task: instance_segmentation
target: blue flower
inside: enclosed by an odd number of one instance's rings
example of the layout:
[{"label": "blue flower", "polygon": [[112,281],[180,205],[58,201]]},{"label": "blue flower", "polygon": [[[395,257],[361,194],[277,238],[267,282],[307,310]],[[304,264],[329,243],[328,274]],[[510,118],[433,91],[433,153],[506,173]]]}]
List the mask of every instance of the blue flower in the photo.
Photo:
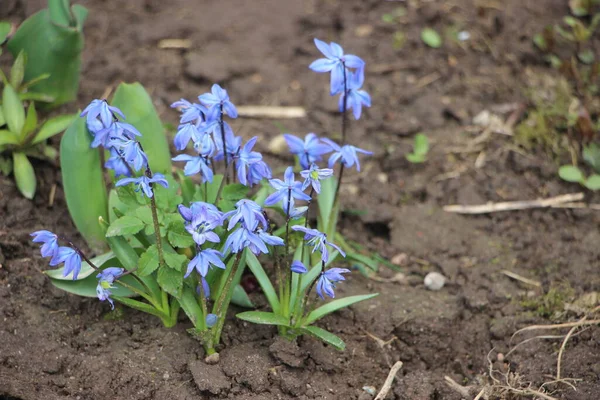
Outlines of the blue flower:
[{"label": "blue flower", "polygon": [[[230,126],[224,121],[224,128],[226,144],[225,152],[227,155],[228,162],[231,163],[233,158],[238,152],[241,146],[242,140],[241,136],[236,136]],[[214,138],[218,151],[214,158],[216,162],[224,159],[224,155],[222,140],[220,133],[217,135],[213,135],[211,139]]]},{"label": "blue flower", "polygon": [[240,183],[244,185],[251,186],[259,181],[264,177],[270,176],[271,172],[267,165],[262,160],[262,156],[259,152],[251,151],[257,141],[257,137],[253,137],[240,149],[234,159],[237,160],[237,175]]},{"label": "blue flower", "polygon": [[307,244],[313,247],[312,254],[315,250],[319,250],[321,253],[321,258],[323,262],[327,262],[329,259],[329,254],[327,246],[330,246],[334,248],[339,251],[342,256],[345,257],[345,253],[340,247],[333,243],[327,240],[327,235],[315,229],[306,228],[305,226],[296,225],[291,227],[293,230],[303,232],[305,233],[304,238],[307,242]]},{"label": "blue flower", "polygon": [[308,206],[300,206],[302,207],[293,208],[290,212],[290,216],[292,219],[296,219],[302,217],[308,210]]},{"label": "blue flower", "polygon": [[310,164],[321,161],[323,155],[330,152],[331,150],[327,145],[323,144],[317,136],[313,133],[308,133],[303,142],[303,140],[293,135],[288,134],[284,134],[284,137],[287,143],[291,153],[298,156],[300,163],[303,168],[309,168]]},{"label": "blue flower", "polygon": [[115,186],[123,186],[132,183],[137,186],[135,190],[136,192],[141,189],[145,195],[149,198],[153,197],[152,183],[157,183],[161,185],[166,188],[168,188],[168,182],[163,174],[155,173],[152,178],[148,178],[145,174],[137,178],[125,178],[117,181]]},{"label": "blue flower", "polygon": [[320,169],[317,165],[313,163],[310,167],[310,169],[304,170],[300,172],[301,176],[306,179],[305,180],[302,186],[302,190],[307,190],[305,189],[312,185],[313,190],[319,195],[321,190],[321,185],[320,180],[333,176],[333,169],[327,168]]},{"label": "blue flower", "polygon": [[222,88],[217,84],[213,84],[211,89],[211,93],[202,94],[198,98],[202,104],[206,105],[207,107],[211,107],[215,105],[219,105],[222,106],[224,111],[232,118],[236,118],[238,114],[236,108],[230,100],[226,90]]},{"label": "blue flower", "polygon": [[199,137],[200,133],[197,128],[195,124],[191,123],[187,123],[183,124],[179,124],[177,132],[174,138],[174,144],[176,149],[180,151],[184,150],[188,145],[190,140],[195,137]]},{"label": "blue flower", "polygon": [[198,123],[202,122],[207,112],[207,108],[197,103],[192,103],[184,99],[180,99],[180,100],[171,104],[171,108],[178,108],[182,114],[180,118],[180,123],[183,124],[191,122]]},{"label": "blue flower", "polygon": [[124,120],[125,118],[122,112],[117,107],[111,106],[103,99],[94,99],[83,111],[80,115],[82,117],[86,116],[86,120],[88,125],[92,125],[94,128],[94,124],[93,120],[99,119],[105,127],[110,126],[114,120],[113,114],[119,114]]},{"label": "blue flower", "polygon": [[356,164],[357,171],[360,171],[360,165],[357,153],[372,155],[373,153],[369,151],[361,149],[351,145],[345,145],[341,147],[334,142],[328,139],[323,139],[323,141],[329,145],[332,149],[335,152],[330,156],[328,164],[330,169],[338,160],[347,168],[351,167]]},{"label": "blue flower", "polygon": [[119,153],[115,148],[111,148],[110,151],[111,157],[105,162],[104,166],[109,169],[112,169],[115,173],[115,177],[124,176],[128,177],[131,176],[131,171],[127,164]]},{"label": "blue flower", "polygon": [[113,122],[110,126],[94,132],[94,139],[89,147],[95,148],[102,146],[108,149],[120,144],[120,142],[134,139],[137,136],[141,136],[141,134],[133,125],[122,122]]},{"label": "blue flower", "polygon": [[185,227],[187,231],[191,234],[194,241],[199,246],[203,244],[207,241],[209,242],[216,243],[220,242],[220,238],[213,230],[218,226],[222,225],[222,220],[220,219],[206,218],[206,216],[201,214],[193,218]]},{"label": "blue flower", "polygon": [[102,271],[96,276],[99,280],[96,290],[97,296],[100,301],[108,300],[111,306],[111,309],[114,309],[114,304],[110,296],[113,293],[109,290],[113,288],[112,284],[119,276],[123,274],[124,268],[110,267]]},{"label": "blue flower", "polygon": [[148,158],[144,151],[142,151],[140,144],[135,140],[125,140],[119,144],[120,150],[126,162],[133,166],[134,170],[138,171],[141,169],[146,167],[148,163]]},{"label": "blue flower", "polygon": [[271,206],[281,201],[284,212],[288,213],[288,211],[293,209],[294,205],[294,199],[309,201],[312,198],[302,191],[302,183],[295,180],[293,169],[290,165],[286,170],[284,174],[284,181],[277,179],[272,179],[269,181],[271,185],[276,191],[267,197],[264,203],[267,206]]},{"label": "blue flower", "polygon": [[256,234],[253,232],[247,229],[243,226],[241,226],[232,233],[227,239],[225,244],[224,251],[226,254],[230,249],[233,253],[237,253],[241,251],[245,248],[249,248],[255,255],[262,253],[269,253],[267,245],[278,246],[283,245],[284,243],[283,239],[269,234],[259,229]]},{"label": "blue flower", "polygon": [[[356,120],[360,119],[363,105],[367,107],[371,107],[371,97],[365,90],[359,90],[362,86],[364,78],[364,74],[357,72],[351,74],[348,82],[347,95],[348,97],[346,107],[353,110],[353,114]],[[344,112],[344,104],[345,94],[342,92],[339,99],[339,111]]]},{"label": "blue flower", "polygon": [[29,234],[33,237],[32,241],[36,243],[44,243],[41,247],[41,253],[42,257],[54,257],[58,251],[59,247],[58,242],[58,236],[50,231],[45,230],[41,230]]},{"label": "blue flower", "polygon": [[206,323],[206,325],[208,328],[212,328],[216,324],[218,320],[218,316],[215,314],[214,314],[211,313],[207,315],[205,319]]},{"label": "blue flower", "polygon": [[196,256],[189,262],[186,274],[185,273],[184,278],[188,277],[194,269],[203,277],[206,277],[210,268],[213,266],[218,267],[216,268],[226,269],[226,267],[222,260],[223,254],[217,250],[211,249],[205,249],[205,250],[198,252]]},{"label": "blue flower", "polygon": [[60,246],[52,258],[49,264],[51,266],[56,266],[59,264],[64,262],[65,265],[63,273],[63,277],[67,277],[71,272],[73,275],[73,280],[76,280],[79,273],[81,269],[81,257],[79,253],[75,250],[69,247],[64,247]]},{"label": "blue flower", "polygon": [[231,230],[240,220],[242,224],[247,230],[253,231],[257,229],[259,223],[263,225],[263,229],[268,229],[268,224],[261,207],[253,201],[248,199],[241,199],[236,204],[236,209],[228,212],[223,215],[223,219],[229,219],[228,230]]},{"label": "blue flower", "polygon": [[202,295],[201,289],[201,287],[205,298],[210,298],[210,288],[208,283],[206,279],[202,276],[201,277],[201,283],[197,286],[196,291],[198,295]]},{"label": "blue flower", "polygon": [[223,213],[214,205],[209,203],[201,202],[193,202],[189,208],[181,204],[178,206],[178,210],[183,219],[187,222],[192,222],[196,218],[202,218],[206,220],[213,220],[220,226],[222,223],[223,217]]},{"label": "blue flower", "polygon": [[173,161],[186,161],[186,165],[184,167],[184,174],[187,176],[194,175],[201,172],[202,180],[204,182],[213,182],[213,173],[212,169],[208,166],[209,160],[203,157],[199,156],[193,156],[185,154],[181,154],[176,157],[172,158]]},{"label": "blue flower", "polygon": [[357,56],[348,54],[345,55],[341,46],[336,43],[332,42],[328,44],[315,38],[314,42],[317,47],[323,54],[326,58],[319,59],[313,62],[309,67],[312,70],[319,73],[331,72],[331,78],[330,83],[331,95],[336,94],[343,90],[345,67],[356,69],[362,73],[365,64],[363,60]]},{"label": "blue flower", "polygon": [[299,274],[303,274],[307,272],[308,270],[304,264],[299,260],[294,260],[291,265],[291,271]]},{"label": "blue flower", "polygon": [[342,274],[348,273],[351,271],[347,269],[337,268],[333,268],[321,273],[316,285],[316,290],[319,297],[324,300],[326,294],[331,298],[335,298],[334,288],[336,283],[340,281],[344,281],[345,279]]}]

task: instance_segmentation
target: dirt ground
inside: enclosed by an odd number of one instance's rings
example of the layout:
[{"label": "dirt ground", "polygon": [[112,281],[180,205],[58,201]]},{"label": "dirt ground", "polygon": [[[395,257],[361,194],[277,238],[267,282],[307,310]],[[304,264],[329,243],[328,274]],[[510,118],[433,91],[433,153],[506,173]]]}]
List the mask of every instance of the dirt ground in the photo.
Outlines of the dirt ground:
[{"label": "dirt ground", "polygon": [[[442,211],[443,205],[531,199],[581,191],[579,187],[558,181],[555,162],[520,150],[507,135],[493,134],[475,153],[467,150],[482,129],[472,127],[472,118],[483,110],[506,110],[525,101],[525,90],[532,75],[553,74],[531,43],[532,35],[569,12],[566,0],[502,1],[265,0],[245,1],[81,0],[91,12],[85,28],[86,40],[79,108],[121,82],[138,80],[150,90],[163,120],[176,125],[178,115],[167,106],[181,97],[193,99],[217,81],[227,88],[234,104],[305,106],[308,118],[280,121],[237,119],[232,127],[246,138],[259,135],[259,148],[275,166],[285,166],[291,159],[269,152],[267,144],[283,130],[302,135],[311,131],[328,136],[340,130],[335,100],[328,96],[326,76],[314,74],[306,66],[319,55],[312,42],[313,37],[342,44],[347,52],[359,55],[367,61],[366,86],[374,101],[360,121],[351,123],[350,142],[376,152],[364,165],[364,173],[347,175],[342,232],[366,247],[399,264],[407,279],[393,283],[396,272],[383,267],[373,280],[356,273],[338,289],[343,294],[379,292],[381,296],[326,318],[320,324],[346,340],[347,350],[341,353],[308,337],[291,344],[277,338],[275,329],[243,323],[232,316],[224,331],[220,365],[205,366],[202,347],[186,333],[187,323],[165,330],[157,319],[127,308],[112,314],[106,304],[70,295],[53,288],[40,271],[47,267],[28,234],[43,227],[82,242],[69,218],[61,186],[60,172],[53,164],[37,163],[39,189],[33,202],[20,197],[11,178],[0,177],[0,399],[36,400],[41,399],[373,399],[368,390],[379,390],[394,362],[404,363],[388,399],[473,399],[489,379],[490,364],[500,379],[508,369],[520,375],[510,381],[515,387],[536,389],[555,378],[560,339],[532,340],[502,359],[512,347],[533,334],[511,335],[524,326],[577,320],[577,311],[564,312],[564,305],[600,289],[600,218],[596,210],[543,209],[467,217]],[[578,379],[575,391],[565,383],[546,386],[555,399],[600,399],[600,330],[593,326],[570,339],[562,359],[562,377]],[[448,29],[469,31],[470,38],[463,42],[447,40],[439,50],[426,47],[419,36],[426,25],[447,33]],[[41,0],[2,0],[0,16],[18,22],[46,4]],[[426,164],[410,164],[403,156],[410,151],[414,133],[425,132],[433,145]],[[441,291],[426,291],[422,279],[431,270],[444,274],[450,280]],[[185,50],[159,49],[161,39],[190,39],[191,47]],[[385,23],[381,17],[402,5],[409,11],[395,23]],[[540,288],[508,278],[502,271],[508,270],[541,283]],[[445,383],[444,376],[472,389],[463,395]],[[519,399],[526,396],[496,391],[491,398]],[[51,186],[58,185],[53,204],[49,205]],[[537,334],[566,335],[565,329]]]}]

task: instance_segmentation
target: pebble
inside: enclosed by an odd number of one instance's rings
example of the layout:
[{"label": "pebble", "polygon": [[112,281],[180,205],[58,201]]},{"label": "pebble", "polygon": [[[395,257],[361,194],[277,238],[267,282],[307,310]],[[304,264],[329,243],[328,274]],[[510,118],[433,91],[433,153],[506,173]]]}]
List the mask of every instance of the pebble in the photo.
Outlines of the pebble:
[{"label": "pebble", "polygon": [[206,357],[204,361],[205,361],[206,364],[213,365],[218,363],[220,359],[219,353],[215,353]]},{"label": "pebble", "polygon": [[406,253],[401,253],[394,255],[391,259],[391,263],[395,265],[401,266],[406,264],[408,260],[408,257]]},{"label": "pebble", "polygon": [[424,284],[427,289],[435,291],[442,289],[444,286],[446,281],[446,277],[445,277],[441,274],[437,272],[430,272],[425,276],[424,280]]}]

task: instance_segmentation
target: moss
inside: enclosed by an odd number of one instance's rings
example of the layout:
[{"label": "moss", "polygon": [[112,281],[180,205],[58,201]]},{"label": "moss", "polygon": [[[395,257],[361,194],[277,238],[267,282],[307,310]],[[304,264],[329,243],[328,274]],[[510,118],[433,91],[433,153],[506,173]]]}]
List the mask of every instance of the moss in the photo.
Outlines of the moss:
[{"label": "moss", "polygon": [[539,297],[522,300],[520,304],[525,309],[540,317],[547,318],[558,318],[565,311],[565,304],[573,301],[574,297],[574,290],[569,284],[562,284],[557,286],[550,288],[548,292]]}]

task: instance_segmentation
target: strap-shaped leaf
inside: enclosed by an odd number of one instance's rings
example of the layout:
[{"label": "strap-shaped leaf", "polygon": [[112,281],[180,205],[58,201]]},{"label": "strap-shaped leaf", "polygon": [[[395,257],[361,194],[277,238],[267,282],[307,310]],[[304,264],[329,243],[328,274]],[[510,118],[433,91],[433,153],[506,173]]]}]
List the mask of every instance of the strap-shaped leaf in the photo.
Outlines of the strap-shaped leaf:
[{"label": "strap-shaped leaf", "polygon": [[37,127],[38,121],[37,113],[35,109],[35,103],[31,102],[28,109],[24,125],[21,134],[21,136],[25,142],[29,141],[30,137],[29,136],[35,129]]},{"label": "strap-shaped leaf", "polygon": [[3,21],[1,22],[0,23],[0,45],[2,45],[5,41],[9,34],[11,30],[11,24],[8,22]]},{"label": "strap-shaped leaf", "polygon": [[41,127],[32,142],[33,145],[47,139],[66,130],[71,124],[78,115],[72,114],[67,115],[63,115],[52,118],[46,121]]},{"label": "strap-shaped leaf", "polygon": [[20,135],[25,122],[25,109],[15,90],[11,85],[8,84],[4,86],[2,100],[2,104],[3,114],[9,129],[9,130],[18,135]]},{"label": "strap-shaped leaf", "polygon": [[319,339],[330,345],[334,346],[338,350],[345,350],[345,344],[342,339],[335,335],[321,328],[314,326],[308,326],[300,328],[302,332]]},{"label": "strap-shaped leaf", "polygon": [[349,306],[358,302],[370,299],[378,296],[378,292],[374,294],[360,295],[351,296],[344,298],[334,300],[328,303],[321,306],[314,310],[308,315],[306,320],[304,321],[304,325],[309,325],[321,318],[333,312],[338,310]]},{"label": "strap-shaped leaf", "polygon": [[[113,267],[123,267],[112,251],[106,253],[95,257],[90,260],[97,268]],[[44,271],[44,273],[53,279],[60,280],[73,280],[71,275],[63,278],[64,266],[60,268]],[[83,260],[81,269],[78,275],[78,280],[84,279],[96,272],[85,260]]]},{"label": "strap-shaped leaf", "polygon": [[270,312],[254,311],[241,312],[243,313],[236,314],[236,317],[243,320],[257,324],[273,325],[284,326],[289,326],[289,320],[284,317],[284,316]]},{"label": "strap-shaped leaf", "polygon": [[272,310],[276,313],[280,313],[281,307],[279,299],[275,290],[269,278],[257,257],[251,252],[248,252],[246,256],[246,262],[248,266],[252,272],[259,283],[270,305]]},{"label": "strap-shaped leaf", "polygon": [[121,83],[117,88],[112,100],[111,104],[121,109],[126,117],[126,122],[136,127],[142,135],[138,139],[141,143],[145,152],[148,156],[149,164],[153,172],[157,172],[165,174],[170,174],[171,168],[171,159],[168,142],[165,134],[163,125],[150,97],[144,88],[140,83],[136,82],[131,84]]},{"label": "strap-shaped leaf", "polygon": [[0,146],[7,145],[16,145],[19,143],[19,139],[17,135],[12,132],[8,130],[0,130]]},{"label": "strap-shaped leaf", "polygon": [[255,307],[248,295],[242,286],[238,284],[234,287],[232,296],[231,301],[232,303],[241,307],[248,308],[253,308]]},{"label": "strap-shaped leaf", "polygon": [[[85,297],[97,297],[96,290],[99,281],[93,273],[84,279],[78,280],[51,279],[51,283],[58,288],[70,293]],[[111,291],[114,296],[130,297],[135,295],[132,291],[122,286],[115,282],[114,287]],[[143,290],[138,282],[130,274],[121,278],[126,284],[134,287]]]},{"label": "strap-shaped leaf", "polygon": [[27,57],[24,51],[20,51],[17,57],[14,62],[10,72],[10,85],[18,91],[23,81],[25,70],[25,66],[27,63]]},{"label": "strap-shaped leaf", "polygon": [[19,190],[25,198],[31,199],[34,197],[36,186],[36,179],[33,167],[25,154],[16,151],[13,155],[13,162],[14,174],[17,186]]},{"label": "strap-shaped leaf", "polygon": [[127,298],[127,297],[117,295],[113,295],[111,298],[127,306],[138,310],[158,317],[162,319],[165,316],[161,312],[151,305],[143,302]]},{"label": "strap-shaped leaf", "polygon": [[60,157],[64,191],[70,215],[78,230],[93,249],[101,249],[106,248],[105,232],[98,223],[99,216],[108,221],[108,201],[99,150],[90,148],[91,136],[87,131],[85,118],[77,118],[68,128],[61,140],[60,151]]},{"label": "strap-shaped leaf", "polygon": [[200,329],[204,328],[205,324],[205,318],[203,314],[202,309],[198,303],[198,296],[193,288],[189,286],[185,285],[184,286],[181,297],[178,300],[181,307],[184,311],[195,327]]}]

